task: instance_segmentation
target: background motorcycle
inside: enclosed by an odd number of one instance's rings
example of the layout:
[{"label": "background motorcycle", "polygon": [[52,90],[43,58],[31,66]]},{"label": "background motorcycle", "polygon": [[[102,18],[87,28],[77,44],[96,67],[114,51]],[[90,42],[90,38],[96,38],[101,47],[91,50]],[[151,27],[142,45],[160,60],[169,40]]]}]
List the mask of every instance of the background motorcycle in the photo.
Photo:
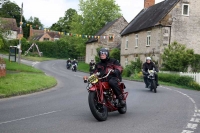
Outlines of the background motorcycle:
[{"label": "background motorcycle", "polygon": [[77,64],[73,64],[72,67],[72,71],[76,72],[77,68]]},{"label": "background motorcycle", "polygon": [[[104,121],[106,120],[108,116],[108,112],[118,111],[121,114],[125,114],[127,110],[127,105],[123,106],[120,105],[118,100],[112,89],[109,85],[108,82],[104,82],[102,81],[103,79],[108,77],[108,75],[113,71],[111,70],[110,70],[107,75],[101,78],[98,78],[96,74],[94,74],[89,77],[84,76],[84,78],[83,78],[85,83],[88,83],[87,89],[89,93],[88,98],[89,106],[92,113],[95,118],[99,121]],[[124,83],[121,82],[118,84],[124,96],[124,97],[125,102],[128,95],[128,92],[124,92],[125,87]]]},{"label": "background motorcycle", "polygon": [[71,63],[69,61],[67,64],[67,69],[70,69],[71,67]]},{"label": "background motorcycle", "polygon": [[149,89],[150,87],[150,90],[155,92],[156,94],[157,90],[157,87],[155,79],[155,75],[156,71],[154,70],[148,70],[147,82],[148,84],[147,85]]},{"label": "background motorcycle", "polygon": [[90,67],[90,75],[92,75],[94,73],[95,65],[94,65]]}]

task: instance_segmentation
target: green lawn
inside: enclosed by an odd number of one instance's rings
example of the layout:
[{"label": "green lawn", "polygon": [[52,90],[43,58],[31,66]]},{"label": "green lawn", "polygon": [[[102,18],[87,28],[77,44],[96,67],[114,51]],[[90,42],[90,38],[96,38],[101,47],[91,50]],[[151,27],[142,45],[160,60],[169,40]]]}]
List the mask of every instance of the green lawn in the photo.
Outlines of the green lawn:
[{"label": "green lawn", "polygon": [[6,63],[6,69],[7,73],[5,77],[1,77],[0,80],[0,98],[8,97],[18,95],[25,94],[33,92],[39,91],[50,88],[56,85],[57,83],[56,79],[50,76],[45,75],[43,71],[37,69],[31,66],[28,66],[23,64],[19,64],[16,62],[9,62],[8,59],[4,59]]}]

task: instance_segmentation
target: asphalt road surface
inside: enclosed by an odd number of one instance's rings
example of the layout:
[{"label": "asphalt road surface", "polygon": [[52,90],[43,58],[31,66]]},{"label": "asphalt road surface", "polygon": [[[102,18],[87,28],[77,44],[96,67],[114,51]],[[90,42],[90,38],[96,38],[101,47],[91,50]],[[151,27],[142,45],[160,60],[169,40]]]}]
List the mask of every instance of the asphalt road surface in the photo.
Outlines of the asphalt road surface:
[{"label": "asphalt road surface", "polygon": [[86,89],[87,84],[83,83],[82,77],[89,74],[78,72],[74,72],[66,69],[66,60],[60,60],[41,62],[31,62],[22,60],[23,63],[31,65],[44,71],[48,75],[53,76],[57,79],[58,83],[55,87],[45,91],[27,95],[14,97],[12,98],[0,99],[0,133],[200,133],[200,92],[164,86],[159,86],[157,93],[150,92],[145,86],[143,82],[138,82],[123,80],[127,88],[126,89],[129,93],[127,100],[127,105],[128,109],[126,114],[119,114],[118,111],[109,113],[107,121],[99,122],[94,118],[90,111],[88,104],[88,93]]}]

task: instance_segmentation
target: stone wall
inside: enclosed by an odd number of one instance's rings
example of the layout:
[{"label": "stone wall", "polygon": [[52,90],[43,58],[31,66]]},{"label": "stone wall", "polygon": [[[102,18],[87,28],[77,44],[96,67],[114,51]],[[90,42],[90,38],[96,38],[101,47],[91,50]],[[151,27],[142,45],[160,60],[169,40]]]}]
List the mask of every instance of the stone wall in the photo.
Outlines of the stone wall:
[{"label": "stone wall", "polygon": [[4,59],[0,57],[0,77],[6,76],[6,64],[4,60],[2,60]]}]

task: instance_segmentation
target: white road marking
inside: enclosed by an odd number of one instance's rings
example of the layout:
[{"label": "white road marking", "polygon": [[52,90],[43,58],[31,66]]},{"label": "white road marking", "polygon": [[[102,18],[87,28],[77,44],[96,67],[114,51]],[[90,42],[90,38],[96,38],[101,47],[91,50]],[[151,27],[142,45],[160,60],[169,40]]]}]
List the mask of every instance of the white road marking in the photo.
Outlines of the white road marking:
[{"label": "white road marking", "polygon": [[62,111],[63,110],[56,110],[58,111],[53,111],[40,114],[32,116],[30,116],[22,118],[12,120],[3,122],[0,122],[0,125],[9,123],[23,120],[32,118],[41,116],[50,114]]},{"label": "white road marking", "polygon": [[182,133],[193,133],[194,131],[185,130],[184,129]]},{"label": "white road marking", "polygon": [[186,128],[188,128],[194,130],[197,128],[198,124],[188,123]]},{"label": "white road marking", "polygon": [[200,123],[200,118],[191,118],[190,122],[191,120],[191,122]]},{"label": "white road marking", "polygon": [[[200,119],[198,118],[194,118],[196,117],[200,117],[200,110],[198,110],[195,100],[188,95],[180,91],[171,89],[166,87],[160,86],[163,88],[174,91],[188,98],[194,105],[194,114],[190,121],[191,122],[195,122],[193,123],[188,123],[186,129],[190,129],[188,130],[183,130],[182,133],[192,133],[195,131],[191,131],[189,130],[194,130],[198,127],[199,122],[200,124]],[[198,124],[194,124],[194,123],[198,123]]]},{"label": "white road marking", "polygon": [[39,63],[40,62],[35,61],[37,62],[33,62],[32,65],[32,67],[35,67],[33,66]]}]

